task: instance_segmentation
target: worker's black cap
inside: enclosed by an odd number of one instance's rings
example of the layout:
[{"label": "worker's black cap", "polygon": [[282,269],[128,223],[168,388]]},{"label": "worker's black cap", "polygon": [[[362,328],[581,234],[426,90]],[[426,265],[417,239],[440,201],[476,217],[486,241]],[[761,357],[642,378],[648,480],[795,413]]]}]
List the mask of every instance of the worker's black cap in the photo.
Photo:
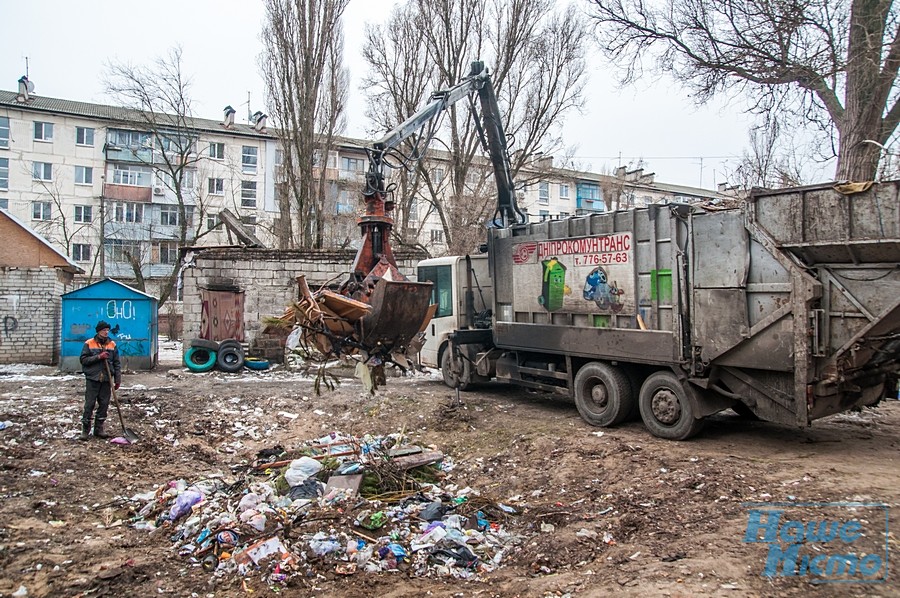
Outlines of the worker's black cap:
[{"label": "worker's black cap", "polygon": [[99,332],[104,329],[109,329],[111,328],[110,324],[103,320],[102,320],[97,323],[96,328],[96,332],[100,333]]}]

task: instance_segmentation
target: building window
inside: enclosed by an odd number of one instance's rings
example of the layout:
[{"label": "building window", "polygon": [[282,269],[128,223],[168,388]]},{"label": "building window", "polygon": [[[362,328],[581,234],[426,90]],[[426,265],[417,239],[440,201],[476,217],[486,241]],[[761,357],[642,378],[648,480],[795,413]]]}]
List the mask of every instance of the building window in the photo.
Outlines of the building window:
[{"label": "building window", "polygon": [[162,205],[160,208],[160,224],[166,226],[178,226],[178,205]]},{"label": "building window", "polygon": [[256,202],[257,192],[257,183],[254,181],[241,181],[241,206],[244,207],[255,208],[257,204]]},{"label": "building window", "polygon": [[150,138],[150,134],[136,131],[111,129],[108,132],[107,140],[110,145],[116,147],[143,147],[149,145]]},{"label": "building window", "polygon": [[7,210],[8,210],[8,199],[4,198],[0,198],[0,208]]},{"label": "building window", "polygon": [[10,130],[10,125],[9,118],[4,116],[0,116],[0,148],[9,148]]},{"label": "building window", "polygon": [[164,241],[158,243],[158,263],[163,264],[176,264],[178,260],[178,246],[176,242],[168,241]]},{"label": "building window", "polygon": [[141,258],[142,250],[140,242],[114,239],[108,239],[104,242],[107,261],[122,263],[129,263],[132,258],[139,262]]},{"label": "building window", "polygon": [[568,212],[560,212],[559,214],[559,218],[561,219],[565,219],[570,217],[570,213]]},{"label": "building window", "polygon": [[83,146],[94,146],[94,135],[95,131],[93,128],[83,127],[76,127],[76,144]]},{"label": "building window", "polygon": [[559,187],[559,195],[560,199],[569,199],[569,185],[567,184],[560,184]]},{"label": "building window", "polygon": [[443,243],[444,234],[443,236],[443,230],[430,230],[430,238],[431,242],[439,244]]},{"label": "building window", "polygon": [[539,183],[539,195],[538,199],[539,203],[544,204],[548,204],[550,197],[549,186],[549,182],[543,181]]},{"label": "building window", "polygon": [[[325,166],[329,169],[338,169],[338,151],[329,151],[327,163]],[[322,167],[322,154],[321,150],[314,150],[313,157],[313,167]]]},{"label": "building window", "polygon": [[255,216],[241,216],[240,221],[249,232],[255,234],[256,230],[256,226],[257,220]]},{"label": "building window", "polygon": [[47,221],[51,220],[51,202],[47,201],[34,201],[32,204],[32,220],[38,220]]},{"label": "building window", "polygon": [[34,121],[34,140],[39,141],[44,141],[48,142],[53,140],[53,123]]},{"label": "building window", "polygon": [[43,181],[52,181],[52,164],[43,162],[33,162],[33,179]]},{"label": "building window", "polygon": [[114,165],[113,180],[113,184],[150,187],[152,182],[152,171],[148,168],[118,164]]},{"label": "building window", "polygon": [[540,221],[545,221],[549,219],[549,211],[547,210],[539,210],[539,215]]},{"label": "building window", "polygon": [[72,247],[72,259],[77,262],[89,262],[91,259],[91,245],[75,243]]},{"label": "building window", "polygon": [[418,221],[418,203],[414,198],[410,202],[408,209],[408,221],[414,223]]},{"label": "building window", "polygon": [[258,148],[251,146],[242,146],[242,172],[256,172],[257,166],[257,158]]},{"label": "building window", "polygon": [[220,178],[209,178],[208,181],[208,193],[211,195],[224,195],[224,179]]},{"label": "building window", "polygon": [[74,208],[74,221],[77,223],[92,223],[92,206],[76,205]]},{"label": "building window", "polygon": [[358,172],[366,170],[366,164],[364,160],[355,158],[345,157],[341,157],[341,170],[349,172]]},{"label": "building window", "polygon": [[75,169],[75,183],[85,185],[93,185],[92,175],[93,169],[92,167],[76,166]]},{"label": "building window", "polygon": [[441,167],[435,167],[432,172],[432,182],[435,184],[439,184],[443,181],[444,177],[444,169]]},{"label": "building window", "polygon": [[[282,166],[284,162],[284,151],[279,149],[275,151],[275,166]],[[315,152],[314,154],[314,158],[316,156]]]},{"label": "building window", "polygon": [[206,221],[207,230],[211,230],[222,227],[222,222],[218,214],[207,214]]},{"label": "building window", "polygon": [[138,223],[143,223],[143,218],[144,204],[128,202],[117,202],[112,204],[111,220],[115,222]]},{"label": "building window", "polygon": [[209,145],[209,157],[213,159],[220,160],[224,160],[225,147],[225,143],[215,143],[211,142]]},{"label": "building window", "polygon": [[9,158],[0,158],[0,189],[8,189],[9,183]]}]

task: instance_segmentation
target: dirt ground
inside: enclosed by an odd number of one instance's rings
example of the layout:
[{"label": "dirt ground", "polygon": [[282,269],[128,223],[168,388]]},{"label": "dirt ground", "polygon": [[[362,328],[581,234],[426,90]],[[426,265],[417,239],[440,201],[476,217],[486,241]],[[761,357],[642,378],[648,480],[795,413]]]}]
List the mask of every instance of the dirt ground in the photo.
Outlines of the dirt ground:
[{"label": "dirt ground", "polygon": [[[76,438],[84,383],[81,375],[61,375],[51,368],[0,367],[0,420],[13,423],[0,431],[0,595],[55,596],[276,596],[537,596],[898,596],[898,574],[890,568],[885,584],[812,584],[809,577],[771,578],[762,576],[768,545],[743,541],[748,519],[747,502],[876,502],[896,506],[900,495],[900,401],[888,401],[869,411],[830,417],[802,430],[742,419],[729,411],[714,417],[700,437],[681,443],[655,439],[637,421],[604,431],[586,425],[571,404],[519,389],[489,384],[461,395],[462,402],[432,374],[392,379],[372,397],[346,371],[339,388],[316,397],[310,378],[288,371],[192,374],[170,361],[151,372],[127,372],[120,395],[127,424],[141,436],[141,442],[124,448],[95,439],[80,443]],[[253,461],[258,450],[278,445],[288,448],[334,430],[360,435],[405,431],[423,445],[435,445],[456,463],[446,482],[479,490],[483,496],[517,505],[522,512],[507,522],[524,540],[505,554],[501,568],[472,580],[415,577],[406,571],[319,576],[295,581],[287,588],[270,587],[257,575],[215,577],[176,552],[166,536],[128,527],[129,507],[119,500],[180,478],[191,479],[211,471],[237,472]],[[111,407],[109,429],[121,429]],[[890,517],[890,528],[898,530],[897,510]],[[896,535],[889,535],[890,548],[897,548]]]}]

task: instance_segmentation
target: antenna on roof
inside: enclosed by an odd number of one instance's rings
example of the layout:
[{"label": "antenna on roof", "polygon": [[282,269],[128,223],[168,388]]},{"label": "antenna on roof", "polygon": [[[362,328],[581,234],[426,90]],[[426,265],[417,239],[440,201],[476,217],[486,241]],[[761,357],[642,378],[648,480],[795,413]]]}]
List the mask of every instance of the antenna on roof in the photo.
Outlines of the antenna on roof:
[{"label": "antenna on roof", "polygon": [[24,56],[26,68],[26,72],[25,74],[26,78],[28,78],[30,73],[29,72],[29,58],[28,56]]}]

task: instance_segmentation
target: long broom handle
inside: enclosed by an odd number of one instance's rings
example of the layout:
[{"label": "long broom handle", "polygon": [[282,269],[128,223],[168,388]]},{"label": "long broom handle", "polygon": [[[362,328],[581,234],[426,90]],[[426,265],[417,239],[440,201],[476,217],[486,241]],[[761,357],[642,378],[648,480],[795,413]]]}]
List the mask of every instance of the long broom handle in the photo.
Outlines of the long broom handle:
[{"label": "long broom handle", "polygon": [[104,360],[104,362],[109,380],[110,388],[111,392],[120,422],[124,434],[126,430],[126,427],[122,416],[118,399],[109,365],[108,360]]}]

